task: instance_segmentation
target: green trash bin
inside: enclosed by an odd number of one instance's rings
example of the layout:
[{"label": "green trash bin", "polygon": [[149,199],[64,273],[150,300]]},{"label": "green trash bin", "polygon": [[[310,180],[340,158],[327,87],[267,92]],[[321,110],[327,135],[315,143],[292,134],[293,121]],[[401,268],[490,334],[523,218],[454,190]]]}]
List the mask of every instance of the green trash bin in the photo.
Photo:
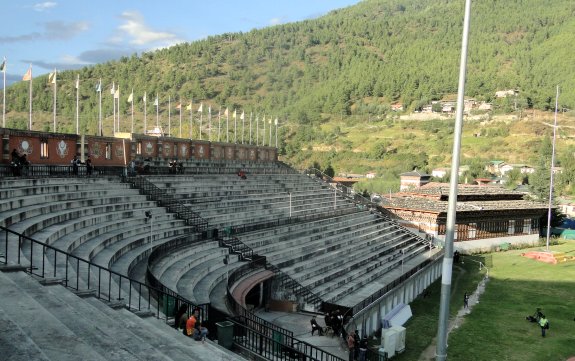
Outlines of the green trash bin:
[{"label": "green trash bin", "polygon": [[277,354],[281,354],[282,350],[283,340],[283,336],[280,332],[273,330],[272,337],[273,341],[273,349]]},{"label": "green trash bin", "polygon": [[503,251],[508,251],[511,245],[510,243],[506,242],[500,244],[500,250]]},{"label": "green trash bin", "polygon": [[233,333],[234,323],[230,321],[225,321],[223,322],[216,323],[218,335],[218,343],[219,345],[228,349],[231,349],[233,344]]}]

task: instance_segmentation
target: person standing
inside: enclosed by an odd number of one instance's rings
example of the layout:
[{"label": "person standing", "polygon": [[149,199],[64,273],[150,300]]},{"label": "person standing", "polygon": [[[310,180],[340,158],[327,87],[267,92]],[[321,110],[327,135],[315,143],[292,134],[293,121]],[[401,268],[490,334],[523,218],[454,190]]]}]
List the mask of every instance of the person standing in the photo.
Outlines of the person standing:
[{"label": "person standing", "polygon": [[541,315],[541,317],[539,321],[539,324],[541,328],[541,332],[543,338],[544,337],[546,336],[546,330],[549,329],[549,322],[546,317],[545,315]]},{"label": "person standing", "polygon": [[91,176],[93,168],[91,159],[88,155],[88,157],[85,162],[86,166],[86,170],[87,176]]},{"label": "person standing", "polygon": [[81,161],[77,159],[77,156],[74,156],[73,160],[71,161],[72,167],[72,172],[74,176],[77,176],[78,174],[78,167],[80,162]]},{"label": "person standing", "polygon": [[467,309],[468,307],[469,296],[467,292],[465,292],[464,297],[464,308]]},{"label": "person standing", "polygon": [[348,361],[354,361],[355,359],[355,343],[354,334],[350,332],[347,337],[347,343],[349,351],[349,354]]},{"label": "person standing", "polygon": [[368,342],[367,335],[364,335],[360,342],[359,351],[359,361],[366,361],[367,351],[368,346]]}]

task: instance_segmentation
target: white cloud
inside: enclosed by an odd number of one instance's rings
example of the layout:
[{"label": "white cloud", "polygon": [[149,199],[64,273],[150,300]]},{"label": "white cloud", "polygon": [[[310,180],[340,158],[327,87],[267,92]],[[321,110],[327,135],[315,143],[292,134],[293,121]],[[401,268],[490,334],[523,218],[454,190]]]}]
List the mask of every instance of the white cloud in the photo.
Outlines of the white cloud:
[{"label": "white cloud", "polygon": [[[129,43],[135,45],[140,46],[144,45],[167,46],[183,41],[177,38],[176,34],[160,31],[156,31],[150,28],[145,24],[143,16],[139,12],[133,11],[127,11],[121,14],[121,18],[125,21],[118,28],[121,32],[130,38]],[[114,35],[112,42],[117,42],[121,39]]]},{"label": "white cloud", "polygon": [[32,8],[32,9],[36,11],[41,12],[45,11],[56,6],[57,4],[56,2],[52,2],[48,1],[46,2],[38,3],[33,5]]},{"label": "white cloud", "polygon": [[277,18],[273,18],[269,20],[269,24],[273,26],[274,25],[278,25],[283,23],[283,20],[281,18],[275,17]]},{"label": "white cloud", "polygon": [[35,32],[13,36],[4,37],[0,37],[0,43],[15,43],[27,41],[46,40],[65,40],[70,39],[89,29],[89,23],[81,21],[68,23],[61,21],[53,21],[40,24],[38,24],[44,28],[42,32]]}]

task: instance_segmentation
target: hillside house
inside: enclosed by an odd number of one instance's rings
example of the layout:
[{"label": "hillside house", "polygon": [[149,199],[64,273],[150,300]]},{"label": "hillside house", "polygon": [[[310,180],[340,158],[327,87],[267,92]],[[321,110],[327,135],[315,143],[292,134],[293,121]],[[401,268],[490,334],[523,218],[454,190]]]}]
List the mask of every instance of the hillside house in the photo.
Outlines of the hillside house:
[{"label": "hillside house", "polygon": [[430,182],[431,175],[417,171],[417,169],[413,171],[400,174],[400,191],[403,191],[411,189],[415,189],[420,187]]},{"label": "hillside house", "polygon": [[504,98],[510,96],[514,96],[518,95],[519,91],[517,90],[513,90],[509,89],[511,90],[504,90],[496,91],[495,95],[497,99],[498,98]]}]

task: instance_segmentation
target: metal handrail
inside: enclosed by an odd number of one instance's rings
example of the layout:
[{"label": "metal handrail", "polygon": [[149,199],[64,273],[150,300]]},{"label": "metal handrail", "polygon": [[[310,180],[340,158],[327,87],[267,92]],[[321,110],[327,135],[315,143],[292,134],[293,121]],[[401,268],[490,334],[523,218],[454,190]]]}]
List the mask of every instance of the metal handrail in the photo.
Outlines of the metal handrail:
[{"label": "metal handrail", "polygon": [[[79,292],[95,292],[96,297],[108,302],[117,301],[124,301],[127,296],[126,306],[130,309],[138,311],[151,310],[152,302],[156,304],[155,316],[168,322],[170,310],[167,309],[170,303],[187,305],[188,309],[198,308],[204,319],[208,318],[208,304],[197,305],[173,292],[167,291],[151,286],[107,268],[94,263],[4,227],[0,225],[0,231],[5,232],[4,243],[4,256],[0,263],[6,265],[10,264],[23,265],[24,246],[26,241],[30,243],[30,249],[28,259],[29,264],[24,265],[26,272],[44,279],[51,277],[59,280],[66,287]],[[41,259],[33,258],[36,253],[33,247],[41,247]],[[46,264],[53,254],[52,264],[53,272],[50,272],[50,264]],[[87,272],[86,280],[81,279],[80,272]],[[117,294],[112,295],[113,282],[117,289]],[[17,239],[10,239],[9,235],[17,236]],[[124,290],[122,285],[127,285],[128,291]],[[94,286],[91,278],[96,277]]]},{"label": "metal handrail", "polygon": [[[254,259],[249,263],[241,266],[229,275],[227,286],[227,298],[228,302],[237,316],[231,319],[236,329],[234,331],[234,342],[239,346],[247,349],[269,359],[282,360],[292,360],[301,356],[304,359],[334,361],[342,361],[344,360],[313,345],[295,338],[292,332],[260,318],[245,308],[232,296],[231,287],[243,277],[248,274],[260,269],[267,269],[269,264],[263,256],[254,256]],[[270,352],[268,345],[273,344],[274,352]],[[279,348],[288,352],[277,352]],[[251,337],[250,334],[258,337]]]},{"label": "metal handrail", "polygon": [[188,206],[179,201],[174,197],[158,187],[144,177],[137,177],[129,176],[127,177],[123,177],[123,181],[131,184],[138,189],[144,194],[149,196],[153,200],[158,202],[161,206],[165,206],[169,212],[175,213],[179,218],[185,220],[186,224],[194,227],[195,231],[199,232],[207,230],[208,226],[208,221],[202,218],[199,214],[195,212]]},{"label": "metal handrail", "polygon": [[[31,178],[40,177],[44,178],[49,177],[88,177],[85,165],[79,165],[77,175],[73,174],[73,170],[71,165],[29,165],[16,169],[12,166],[7,164],[0,164],[0,177],[15,177]],[[119,176],[123,174],[125,168],[121,166],[99,166],[93,168],[91,177],[104,176]]]},{"label": "metal handrail", "polygon": [[[313,304],[317,309],[321,308],[323,300],[307,287],[302,285],[278,267],[266,260],[265,263],[266,269],[272,270],[279,280],[281,285],[292,289],[293,293],[298,295],[302,295],[307,302]],[[240,254],[240,258],[244,260],[251,260],[256,255],[252,248],[242,242],[236,237],[232,236],[220,235],[218,238],[219,244],[223,246],[229,247],[230,251],[234,253]]]}]

